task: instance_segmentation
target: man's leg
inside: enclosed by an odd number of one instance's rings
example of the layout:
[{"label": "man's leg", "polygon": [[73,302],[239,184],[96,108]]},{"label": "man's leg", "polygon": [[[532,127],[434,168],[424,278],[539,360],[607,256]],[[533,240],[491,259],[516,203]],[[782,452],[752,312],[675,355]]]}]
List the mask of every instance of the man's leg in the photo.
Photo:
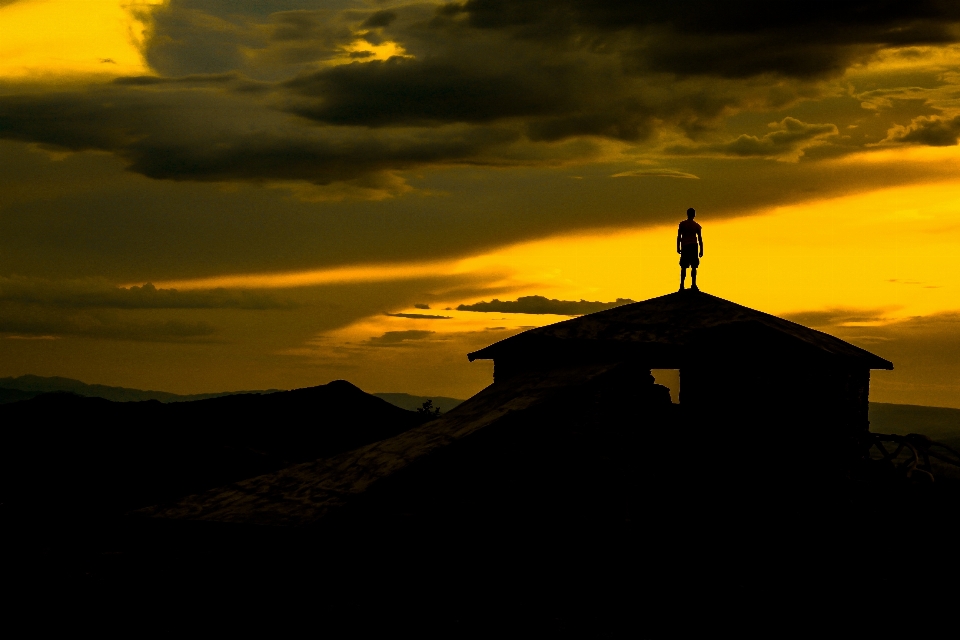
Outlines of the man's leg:
[{"label": "man's leg", "polygon": [[683,290],[685,285],[686,273],[686,267],[681,267],[681,269],[680,290]]},{"label": "man's leg", "polygon": [[698,289],[697,284],[697,268],[692,266],[691,271],[692,289]]}]

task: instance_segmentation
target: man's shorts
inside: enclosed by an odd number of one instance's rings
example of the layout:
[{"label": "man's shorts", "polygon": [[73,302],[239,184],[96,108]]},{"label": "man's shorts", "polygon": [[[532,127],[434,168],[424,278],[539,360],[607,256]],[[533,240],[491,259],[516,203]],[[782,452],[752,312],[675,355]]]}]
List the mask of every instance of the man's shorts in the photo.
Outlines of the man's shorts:
[{"label": "man's shorts", "polygon": [[694,268],[698,268],[700,263],[699,255],[699,249],[698,245],[683,245],[681,248],[681,256],[679,264],[682,268],[686,268],[690,267]]}]

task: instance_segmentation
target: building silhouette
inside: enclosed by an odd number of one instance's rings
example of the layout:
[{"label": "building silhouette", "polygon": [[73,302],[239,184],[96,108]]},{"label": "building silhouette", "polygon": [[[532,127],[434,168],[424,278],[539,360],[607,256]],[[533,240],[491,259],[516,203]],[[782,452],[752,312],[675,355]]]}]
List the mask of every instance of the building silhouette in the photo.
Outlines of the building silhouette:
[{"label": "building silhouette", "polygon": [[735,422],[739,428],[762,428],[775,420],[778,430],[788,427],[814,430],[828,436],[853,435],[867,430],[870,370],[893,370],[893,363],[828,334],[700,292],[684,291],[591,314],[518,334],[468,355],[470,360],[494,359],[494,382],[504,384],[517,375],[547,375],[557,368],[615,363],[632,372],[654,369],[679,369],[681,385],[680,400],[687,422],[707,428]]},{"label": "building silhouette", "polygon": [[[301,464],[139,512],[155,518],[278,525],[361,525],[365,530],[453,522],[470,527],[510,527],[528,530],[615,532],[643,520],[651,510],[674,522],[689,521],[682,513],[759,508],[821,493],[859,457],[858,438],[867,432],[870,370],[893,368],[890,362],[827,334],[704,293],[687,291],[626,305],[527,331],[470,354],[470,360],[493,359],[494,383],[442,417],[389,438],[334,457]],[[680,406],[671,403],[668,389],[656,384],[650,369],[680,369]]]}]

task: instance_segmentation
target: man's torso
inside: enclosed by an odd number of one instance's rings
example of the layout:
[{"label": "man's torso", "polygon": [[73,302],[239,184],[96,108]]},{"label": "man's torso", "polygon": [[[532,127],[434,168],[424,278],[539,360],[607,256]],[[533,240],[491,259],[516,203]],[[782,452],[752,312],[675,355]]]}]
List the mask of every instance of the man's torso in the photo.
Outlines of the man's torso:
[{"label": "man's torso", "polygon": [[701,229],[701,225],[690,219],[682,221],[679,225],[679,231],[681,239],[681,245],[686,246],[690,245],[697,246],[697,236]]}]

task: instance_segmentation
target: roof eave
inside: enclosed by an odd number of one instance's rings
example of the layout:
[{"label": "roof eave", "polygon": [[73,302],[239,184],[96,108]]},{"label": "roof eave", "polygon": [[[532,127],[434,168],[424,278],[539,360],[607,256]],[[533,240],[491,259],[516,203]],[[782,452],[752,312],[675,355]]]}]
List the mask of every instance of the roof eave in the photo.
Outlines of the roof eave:
[{"label": "roof eave", "polygon": [[496,345],[491,345],[484,348],[467,354],[468,359],[471,363],[476,360],[493,360],[496,356],[495,350],[492,348]]}]

